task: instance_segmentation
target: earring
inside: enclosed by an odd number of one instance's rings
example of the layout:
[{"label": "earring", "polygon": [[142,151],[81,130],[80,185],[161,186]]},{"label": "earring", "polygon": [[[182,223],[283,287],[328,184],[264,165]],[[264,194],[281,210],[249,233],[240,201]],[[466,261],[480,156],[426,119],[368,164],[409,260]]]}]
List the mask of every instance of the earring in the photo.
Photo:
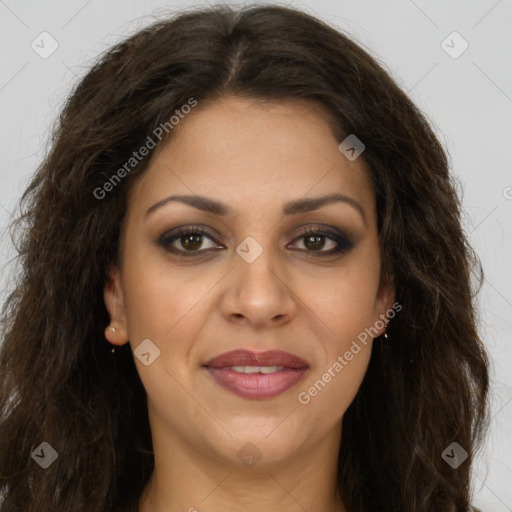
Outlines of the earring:
[{"label": "earring", "polygon": [[[115,328],[112,324],[105,329],[105,336],[107,339],[108,342],[108,339],[106,335],[106,332],[109,331],[114,335],[116,335],[117,331],[116,326]],[[111,350],[111,354],[114,355],[115,353],[115,345]]]},{"label": "earring", "polygon": [[389,318],[385,326],[384,330],[384,334],[381,336],[386,340],[390,339],[389,338],[389,337],[386,331],[389,323]]},{"label": "earring", "polygon": [[105,328],[105,334],[109,331],[113,334],[115,335],[118,334],[121,329],[117,322],[113,321],[112,321],[109,326]]}]

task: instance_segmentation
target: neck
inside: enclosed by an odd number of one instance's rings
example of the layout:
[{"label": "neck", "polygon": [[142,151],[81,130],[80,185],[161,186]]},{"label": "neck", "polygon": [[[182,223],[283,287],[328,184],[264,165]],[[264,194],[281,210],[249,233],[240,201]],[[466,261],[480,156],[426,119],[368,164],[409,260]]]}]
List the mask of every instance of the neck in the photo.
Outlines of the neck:
[{"label": "neck", "polygon": [[291,512],[347,512],[338,492],[320,494],[320,489],[312,490],[305,485],[301,488],[282,475],[269,473],[256,475],[251,480],[233,470],[227,472],[218,478],[217,484],[208,486],[204,482],[195,482],[197,487],[193,492],[181,492],[177,489],[172,490],[166,481],[161,482],[155,472],[139,501],[139,512],[222,512],[238,512],[242,509],[247,512],[259,512],[263,509],[267,512],[275,512],[284,510]]},{"label": "neck", "polygon": [[222,458],[219,454],[206,450],[197,451],[197,447],[167,432],[162,436],[163,429],[154,429],[153,444],[155,456],[155,465],[153,473],[139,500],[139,512],[237,512],[242,509],[247,512],[258,512],[262,510],[269,512],[305,512],[347,512],[337,490],[337,462],[341,432],[341,425],[318,444],[305,449],[306,443],[285,460],[272,459],[271,450],[250,466]]}]

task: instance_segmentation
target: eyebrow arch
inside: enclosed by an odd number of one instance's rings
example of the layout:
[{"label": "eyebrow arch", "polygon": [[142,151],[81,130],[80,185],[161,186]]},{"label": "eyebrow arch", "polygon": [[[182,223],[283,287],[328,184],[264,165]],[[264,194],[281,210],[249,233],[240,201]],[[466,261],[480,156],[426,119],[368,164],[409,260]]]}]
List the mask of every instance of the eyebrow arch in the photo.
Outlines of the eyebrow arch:
[{"label": "eyebrow arch", "polygon": [[[332,203],[337,202],[345,203],[351,206],[360,213],[366,225],[366,217],[363,209],[359,202],[348,196],[338,193],[334,193],[314,198],[303,198],[289,201],[283,205],[282,213],[286,216],[299,214],[315,210]],[[146,211],[145,218],[156,210],[171,202],[180,202],[186,204],[203,211],[217,215],[224,216],[231,214],[231,209],[225,204],[213,199],[204,196],[192,195],[172,195],[157,202]]]}]

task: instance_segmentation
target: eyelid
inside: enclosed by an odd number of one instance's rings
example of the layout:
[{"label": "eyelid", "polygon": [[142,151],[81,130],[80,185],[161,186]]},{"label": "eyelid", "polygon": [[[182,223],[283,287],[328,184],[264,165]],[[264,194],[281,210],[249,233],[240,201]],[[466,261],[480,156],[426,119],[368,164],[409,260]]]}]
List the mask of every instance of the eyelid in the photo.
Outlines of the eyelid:
[{"label": "eyelid", "polygon": [[[206,255],[221,249],[219,247],[189,251],[172,247],[172,243],[184,236],[191,234],[207,237],[214,243],[219,243],[218,239],[222,237],[203,225],[185,224],[169,230],[157,238],[156,243],[169,252],[178,256],[190,257]],[[337,244],[336,249],[326,251],[322,250],[314,251],[316,250],[299,249],[298,251],[302,253],[307,253],[321,257],[326,257],[330,255],[340,255],[352,249],[355,245],[351,238],[340,229],[319,223],[311,225],[308,225],[295,235],[291,243],[292,245],[308,236],[319,235]]]},{"label": "eyelid", "polygon": [[295,236],[293,242],[306,238],[306,237],[315,235],[322,236],[329,240],[333,241],[337,244],[337,248],[329,251],[309,251],[302,249],[300,251],[305,253],[314,255],[315,254],[326,257],[330,255],[340,255],[354,248],[355,244],[349,236],[345,232],[340,229],[321,224],[317,224],[313,225],[309,225]]},{"label": "eyelid", "polygon": [[188,234],[195,234],[209,238],[215,243],[218,243],[218,238],[222,238],[221,236],[213,233],[210,229],[200,225],[182,225],[167,231],[157,238],[156,244],[175,254],[181,254],[186,256],[195,254],[204,254],[218,249],[212,249],[193,251],[188,251],[176,249],[174,251],[170,249],[171,243]]}]

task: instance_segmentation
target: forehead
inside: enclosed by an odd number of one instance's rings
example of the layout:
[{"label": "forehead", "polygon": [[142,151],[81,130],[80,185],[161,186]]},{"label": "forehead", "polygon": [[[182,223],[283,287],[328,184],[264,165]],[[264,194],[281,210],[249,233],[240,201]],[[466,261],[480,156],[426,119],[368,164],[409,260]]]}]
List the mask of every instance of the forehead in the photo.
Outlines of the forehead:
[{"label": "forehead", "polygon": [[373,209],[374,193],[366,164],[362,157],[350,162],[338,149],[340,141],[336,138],[329,120],[329,112],[320,104],[312,100],[291,99],[275,101],[263,101],[227,96],[214,101],[200,103],[175,126],[169,139],[155,150],[149,167],[133,188],[138,192],[130,195],[131,209],[157,201],[167,194],[181,193],[213,196],[233,204],[233,208],[268,208],[270,202],[278,207],[288,199],[337,192],[353,196],[357,200],[366,204],[371,215]]}]

